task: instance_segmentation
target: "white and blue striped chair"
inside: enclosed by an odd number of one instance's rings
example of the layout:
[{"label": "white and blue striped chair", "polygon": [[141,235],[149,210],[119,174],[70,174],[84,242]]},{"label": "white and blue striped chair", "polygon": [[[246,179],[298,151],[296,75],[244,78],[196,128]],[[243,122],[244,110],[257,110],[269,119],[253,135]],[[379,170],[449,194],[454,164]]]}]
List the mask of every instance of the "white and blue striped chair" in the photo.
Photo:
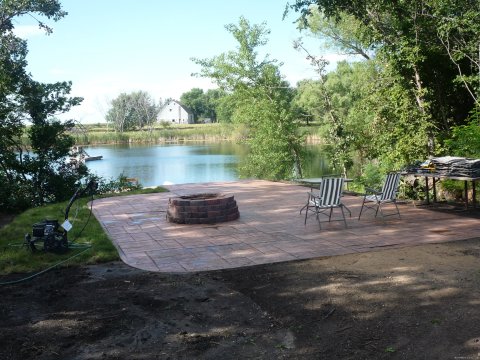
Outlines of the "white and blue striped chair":
[{"label": "white and blue striped chair", "polygon": [[315,195],[312,191],[308,193],[308,199],[306,207],[305,222],[306,223],[309,212],[315,213],[318,222],[321,230],[321,221],[319,217],[320,215],[324,215],[328,216],[328,221],[331,221],[333,210],[335,208],[340,208],[342,212],[343,220],[346,228],[347,226],[344,210],[344,206],[341,200],[344,182],[344,178],[340,177],[327,177],[322,179],[322,181],[319,187],[319,193]]},{"label": "white and blue striped chair", "polygon": [[[383,221],[386,216],[393,216],[398,214],[400,219],[400,213],[396,201],[400,179],[401,174],[396,172],[392,172],[387,175],[381,191],[376,191],[372,189],[366,189],[367,191],[364,197],[360,213],[358,219],[359,221],[363,211],[370,209],[375,210],[375,217],[377,217],[379,210]],[[394,203],[396,210],[396,213],[384,214],[381,206],[387,203]]]}]

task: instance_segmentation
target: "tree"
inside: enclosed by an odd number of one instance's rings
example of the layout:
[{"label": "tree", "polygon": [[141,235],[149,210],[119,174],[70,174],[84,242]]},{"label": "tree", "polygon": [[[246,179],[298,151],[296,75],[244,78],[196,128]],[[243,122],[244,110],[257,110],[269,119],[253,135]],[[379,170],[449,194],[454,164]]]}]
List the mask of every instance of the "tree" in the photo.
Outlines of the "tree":
[{"label": "tree", "polygon": [[[53,30],[37,18],[43,17],[57,21],[66,15],[57,0],[35,0],[23,1],[5,0],[0,3],[0,178],[3,186],[0,195],[0,206],[6,210],[19,210],[49,202],[67,199],[72,193],[78,180],[87,174],[84,166],[76,167],[64,161],[74,140],[67,133],[74,126],[72,121],[61,122],[55,119],[55,115],[69,111],[71,107],[79,104],[83,99],[76,97],[69,97],[71,82],[59,82],[51,84],[44,84],[34,81],[26,70],[27,43],[13,34],[15,19],[24,15],[31,15],[48,34]],[[26,150],[21,139],[25,132],[30,143],[30,150]],[[27,128],[28,123],[32,124]]]},{"label": "tree", "polygon": [[472,99],[474,100],[477,108],[480,106],[480,44],[478,40],[480,32],[480,10],[479,3],[466,0],[456,2],[455,16],[451,16],[451,6],[448,2],[436,4],[433,15],[438,21],[438,37],[445,49],[451,61],[457,69],[458,73],[456,80],[464,85]]},{"label": "tree", "polygon": [[146,126],[149,126],[151,131],[153,124],[157,121],[156,117],[159,110],[159,106],[157,106],[151,96],[147,93],[143,91],[139,91],[131,94],[132,100],[132,106],[134,110],[134,118],[133,122],[141,129]]},{"label": "tree", "polygon": [[[386,70],[386,74],[396,79],[396,86],[401,86],[416,106],[421,128],[428,138],[426,153],[431,154],[438,150],[434,141],[448,134],[452,125],[463,123],[475,103],[466,86],[458,86],[456,82],[459,78],[474,85],[471,75],[476,69],[472,67],[472,61],[465,61],[469,56],[472,60],[472,46],[478,39],[477,26],[480,13],[477,0],[466,0],[457,2],[430,0],[387,1],[365,0],[360,1],[344,0],[333,2],[329,0],[297,0],[292,8],[302,13],[304,24],[308,24],[308,19],[315,7],[329,25],[340,25],[349,19],[357,23],[357,31],[340,31],[341,39],[351,39],[352,34],[364,48],[373,49],[378,62]],[[467,24],[468,31],[461,37],[456,37],[452,29],[459,24],[460,18]],[[460,40],[455,43],[466,51],[461,52],[456,50],[449,52],[445,50],[455,37]],[[343,41],[340,46],[350,46],[351,41]],[[456,64],[451,61],[457,57],[462,60]],[[464,46],[461,39],[466,40]]]},{"label": "tree", "polygon": [[225,93],[225,95],[219,98],[215,102],[215,109],[216,121],[220,123],[232,123],[235,110],[237,108],[235,96],[232,94]]},{"label": "tree", "polygon": [[[339,169],[346,178],[347,172],[350,165],[349,150],[349,144],[351,136],[347,130],[345,116],[345,111],[341,112],[342,108],[333,102],[333,93],[327,86],[327,76],[325,68],[327,63],[322,57],[318,58],[310,54],[301,42],[297,41],[294,45],[297,49],[300,49],[307,53],[307,58],[316,69],[320,79],[314,83],[305,83],[313,85],[305,89],[314,91],[299,91],[300,95],[296,104],[309,108],[311,114],[319,114],[324,118],[322,123],[327,125],[324,129],[324,136],[327,141],[326,148],[334,167]],[[311,107],[313,98],[315,102],[314,107]],[[305,94],[311,95],[306,98]]]},{"label": "tree", "polygon": [[182,94],[180,98],[180,102],[187,107],[193,112],[194,117],[194,121],[197,122],[200,117],[204,115],[205,109],[205,95],[203,90],[199,88],[194,88],[187,92]]},{"label": "tree", "polygon": [[480,158],[480,108],[476,107],[472,112],[467,125],[461,125],[452,128],[452,137],[446,140],[446,145],[450,153],[455,156],[461,156],[475,158]]},{"label": "tree", "polygon": [[141,129],[147,126],[151,126],[155,123],[159,108],[152,99],[150,95],[142,90],[128,94],[122,93],[115,99],[111,101],[111,107],[106,115],[106,120],[108,123],[112,123],[116,131],[121,132],[136,129]]},{"label": "tree", "polygon": [[320,126],[321,135],[325,143],[325,149],[334,166],[345,172],[353,170],[357,173],[367,162],[376,161],[383,165],[381,170],[396,169],[425,156],[426,142],[427,138],[416,106],[412,104],[410,96],[400,84],[398,77],[391,76],[373,60],[354,63],[342,62],[338,63],[336,70],[325,74],[318,80],[304,80],[298,84],[296,102],[303,112],[311,116]]},{"label": "tree", "polygon": [[204,96],[205,100],[205,104],[203,118],[210,118],[212,122],[217,122],[217,108],[219,107],[222,100],[226,95],[225,91],[218,89],[208,89]]},{"label": "tree", "polygon": [[267,54],[262,61],[258,59],[257,48],[268,43],[266,37],[270,31],[266,29],[265,24],[257,25],[251,25],[245,18],[241,17],[238,24],[229,24],[224,27],[232,34],[238,43],[237,50],[224,53],[210,59],[192,59],[195,63],[201,66],[201,70],[198,76],[211,78],[219,88],[225,91],[235,98],[236,107],[233,114],[233,121],[245,124],[249,130],[249,136],[247,141],[250,146],[250,152],[242,169],[244,176],[254,176],[262,178],[279,179],[301,176],[302,138],[299,134],[298,129],[299,125],[294,117],[291,109],[294,92],[282,78],[276,60],[270,60]]},{"label": "tree", "polygon": [[222,98],[226,96],[225,90],[217,89],[210,89],[205,92],[201,89],[197,88],[193,88],[188,92],[182,94],[180,98],[180,102],[191,110],[194,114],[194,118],[196,122],[203,118],[203,119],[208,118],[213,122],[217,122],[217,109],[220,105]]},{"label": "tree", "polygon": [[365,28],[354,16],[347,14],[342,14],[342,16],[333,19],[327,17],[315,7],[312,7],[309,14],[304,23],[299,23],[299,30],[307,30],[316,35],[323,43],[323,47],[328,48],[332,48],[348,55],[360,56],[369,61],[374,53],[373,45],[369,40],[368,32]]}]

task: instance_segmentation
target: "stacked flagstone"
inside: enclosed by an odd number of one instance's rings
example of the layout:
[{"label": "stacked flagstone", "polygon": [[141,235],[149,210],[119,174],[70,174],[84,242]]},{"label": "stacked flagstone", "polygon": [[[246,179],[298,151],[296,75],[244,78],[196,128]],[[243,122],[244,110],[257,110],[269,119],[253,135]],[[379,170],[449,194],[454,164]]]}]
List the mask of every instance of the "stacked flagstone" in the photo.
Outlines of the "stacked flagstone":
[{"label": "stacked flagstone", "polygon": [[432,158],[431,161],[435,168],[435,173],[442,175],[448,176],[469,177],[480,177],[480,159],[472,159],[461,157],[444,156],[446,157],[440,157]]}]

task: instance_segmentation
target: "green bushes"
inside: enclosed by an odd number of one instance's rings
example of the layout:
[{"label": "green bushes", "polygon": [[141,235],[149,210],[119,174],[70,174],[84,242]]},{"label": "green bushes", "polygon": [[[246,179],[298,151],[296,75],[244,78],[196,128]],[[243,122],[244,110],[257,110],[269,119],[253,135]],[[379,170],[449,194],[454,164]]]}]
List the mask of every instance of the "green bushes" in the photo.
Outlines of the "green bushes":
[{"label": "green bushes", "polygon": [[87,176],[87,168],[83,165],[78,166],[66,160],[71,150],[74,140],[69,133],[74,124],[68,121],[63,123],[55,119],[51,119],[38,122],[25,129],[21,129],[22,133],[26,135],[30,144],[28,151],[22,148],[21,143],[15,143],[16,139],[7,140],[1,145],[2,149],[0,160],[0,180],[2,184],[2,190],[0,190],[0,209],[7,212],[17,212],[25,209],[68,199],[79,180]]},{"label": "green bushes", "polygon": [[[480,108],[476,107],[471,113],[466,125],[461,125],[452,127],[451,137],[445,141],[446,151],[449,155],[455,156],[475,158],[480,158]],[[449,200],[457,200],[462,199],[464,192],[464,185],[463,181],[447,180],[441,181],[441,196]]]},{"label": "green bushes", "polygon": [[362,167],[362,172],[355,182],[363,187],[362,192],[367,188],[373,189],[377,189],[381,187],[384,175],[381,170],[379,165],[372,163],[368,163]]},{"label": "green bushes", "polygon": [[451,155],[466,157],[480,158],[480,107],[473,110],[466,125],[461,125],[452,127],[452,133],[450,139],[446,140],[445,143],[448,150]]},{"label": "green bushes", "polygon": [[92,177],[97,181],[98,185],[97,194],[111,194],[128,192],[141,189],[142,188],[141,184],[136,183],[132,183],[125,175],[121,174],[115,179],[106,179],[99,177]]}]

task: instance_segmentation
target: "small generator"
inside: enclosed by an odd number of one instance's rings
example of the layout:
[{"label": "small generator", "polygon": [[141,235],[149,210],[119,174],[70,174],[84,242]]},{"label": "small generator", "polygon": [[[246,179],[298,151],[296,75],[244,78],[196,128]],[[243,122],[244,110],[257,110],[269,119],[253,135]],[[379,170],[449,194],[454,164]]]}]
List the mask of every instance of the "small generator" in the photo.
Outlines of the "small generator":
[{"label": "small generator", "polygon": [[32,235],[26,233],[25,239],[25,243],[29,246],[31,250],[37,250],[36,243],[43,242],[43,250],[49,252],[63,253],[67,251],[68,247],[67,233],[64,229],[60,230],[60,226],[58,220],[50,220],[46,219],[37,223],[32,226]]},{"label": "small generator", "polygon": [[47,252],[62,253],[66,252],[68,249],[68,242],[67,233],[72,227],[68,219],[70,208],[76,199],[86,194],[93,195],[99,185],[92,179],[84,188],[80,185],[70,200],[65,210],[65,221],[60,225],[58,220],[46,219],[40,222],[35,223],[32,227],[32,234],[25,234],[25,245],[33,251],[41,249],[36,245],[39,243],[43,243],[43,250]]}]

